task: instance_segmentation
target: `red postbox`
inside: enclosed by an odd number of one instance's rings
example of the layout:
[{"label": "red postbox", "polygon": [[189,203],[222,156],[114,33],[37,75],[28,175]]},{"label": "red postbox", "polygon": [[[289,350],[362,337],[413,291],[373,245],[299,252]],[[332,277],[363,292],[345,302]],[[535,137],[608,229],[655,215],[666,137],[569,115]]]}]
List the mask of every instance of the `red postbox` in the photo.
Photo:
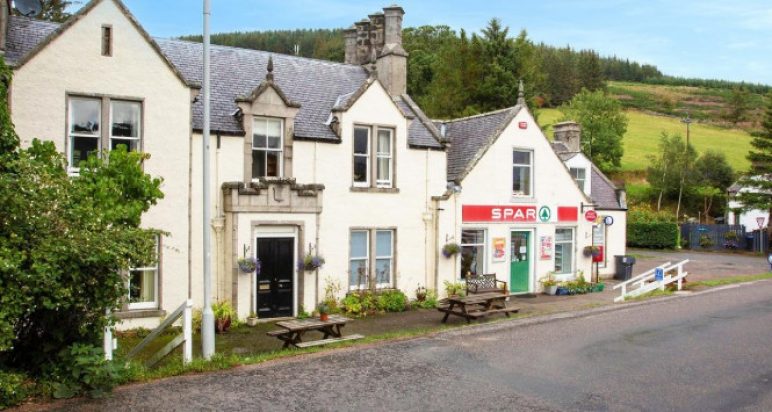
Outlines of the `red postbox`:
[{"label": "red postbox", "polygon": [[594,263],[600,263],[604,261],[604,246],[595,246],[599,249],[597,254],[593,256],[592,261]]}]

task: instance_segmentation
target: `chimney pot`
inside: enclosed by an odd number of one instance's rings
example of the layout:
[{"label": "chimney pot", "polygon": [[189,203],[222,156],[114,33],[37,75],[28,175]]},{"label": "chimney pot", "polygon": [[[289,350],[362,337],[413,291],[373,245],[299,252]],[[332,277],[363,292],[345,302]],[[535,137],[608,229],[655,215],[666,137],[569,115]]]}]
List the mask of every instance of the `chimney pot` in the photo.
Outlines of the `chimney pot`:
[{"label": "chimney pot", "polygon": [[553,125],[554,135],[554,141],[563,143],[568,148],[569,152],[581,152],[581,126],[577,123],[573,121],[566,121]]}]

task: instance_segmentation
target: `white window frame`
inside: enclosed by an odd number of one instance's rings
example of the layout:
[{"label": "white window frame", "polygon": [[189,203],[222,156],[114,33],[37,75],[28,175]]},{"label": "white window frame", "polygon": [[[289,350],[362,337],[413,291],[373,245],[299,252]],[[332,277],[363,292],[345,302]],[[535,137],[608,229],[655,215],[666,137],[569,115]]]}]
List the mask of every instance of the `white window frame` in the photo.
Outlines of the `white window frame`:
[{"label": "white window frame", "polygon": [[[352,136],[352,151],[353,155],[352,166],[352,183],[354,187],[370,187],[371,181],[371,173],[372,133],[372,128],[364,126],[354,126],[354,133]],[[356,133],[357,129],[366,130],[367,134],[366,142],[367,146],[367,152],[363,154],[359,153],[356,153]],[[365,181],[358,181],[354,180],[354,173],[356,165],[356,158],[365,158],[366,164]]]},{"label": "white window frame", "polygon": [[[141,151],[142,133],[142,124],[143,112],[142,103],[137,101],[116,99],[109,99],[109,125],[108,123],[109,130],[108,132],[109,136],[109,149],[113,151],[113,140],[131,140],[135,141],[135,148],[128,147],[127,151]],[[113,134],[114,112],[114,103],[127,103],[139,105],[139,116],[137,126],[137,137],[124,137],[120,136],[114,137]]]},{"label": "white window frame", "polygon": [[529,164],[515,163],[513,158],[512,160],[512,172],[516,168],[527,168],[529,175],[528,183],[529,181],[528,193],[518,192],[514,192],[514,172],[512,178],[512,192],[513,196],[520,197],[534,197],[534,175],[533,171],[534,159],[534,151],[530,149],[513,148],[512,153],[518,152],[525,153],[529,155]]},{"label": "white window frame", "polygon": [[[370,253],[370,230],[366,229],[350,229],[349,254],[349,263],[348,267],[349,277],[349,290],[364,290],[368,289],[369,285],[371,267],[370,262],[371,258]],[[352,257],[351,242],[354,233],[364,233],[366,242],[365,249],[365,256]],[[350,280],[352,279],[351,269],[353,261],[360,261],[365,260],[365,271],[366,277],[364,286],[360,283],[354,283]]]},{"label": "white window frame", "polygon": [[[576,167],[570,167],[569,170],[572,177],[582,192],[586,192],[587,170],[586,168]],[[583,175],[580,180],[578,176],[578,172],[581,171]]]},{"label": "white window frame", "polygon": [[[274,152],[278,153],[278,175],[275,177],[283,177],[284,175],[283,165],[284,132],[284,120],[280,118],[268,117],[261,117],[255,116],[253,119],[252,128],[253,128],[250,145],[251,149],[250,155],[253,156],[255,151],[270,152]],[[265,147],[255,147],[254,136],[255,124],[259,121],[265,121],[266,127],[266,142]],[[268,132],[268,123],[274,121],[279,122],[279,149],[270,148],[268,143],[269,139]],[[266,152],[265,157],[265,169],[262,177],[274,177],[272,176],[267,176],[268,158]],[[261,176],[252,176],[251,181],[257,181]],[[253,165],[249,172],[253,174],[254,164]]]},{"label": "white window frame", "polygon": [[[376,168],[376,187],[391,188],[393,185],[393,175],[394,171],[393,164],[394,138],[394,132],[392,129],[384,128],[376,128],[375,140],[375,144],[374,146],[376,154],[375,162]],[[380,136],[380,132],[387,132],[389,137],[389,152],[382,152],[379,150]],[[381,164],[380,160],[386,159],[388,166],[388,170],[387,179],[379,179]]]},{"label": "white window frame", "polygon": [[[74,163],[74,137],[96,139],[97,143],[97,153],[101,152],[102,148],[102,136],[104,132],[104,126],[102,123],[103,103],[101,98],[97,97],[89,97],[73,95],[68,97],[68,114],[67,137],[68,157],[67,155],[68,167],[68,172],[77,174],[79,171],[79,166]],[[73,102],[78,100],[83,101],[94,101],[98,103],[99,109],[99,114],[98,118],[99,124],[99,131],[97,135],[73,132],[74,120],[74,114],[75,112]]]},{"label": "white window frame", "polygon": [[[392,229],[374,229],[375,243],[375,251],[376,251],[372,267],[377,272],[377,261],[380,259],[389,259],[389,271],[388,282],[380,283],[378,281],[377,273],[374,274],[376,282],[376,287],[381,288],[387,288],[393,286],[394,264],[395,231]],[[386,232],[390,233],[390,247],[391,255],[377,255],[378,246],[377,235],[380,232]]]},{"label": "white window frame", "polygon": [[[482,247],[482,256],[478,257],[482,260],[482,272],[477,275],[486,273],[488,264],[487,259],[487,240],[488,232],[485,228],[475,227],[465,227],[461,229],[459,246],[460,246],[459,260],[461,259],[463,254],[463,247]],[[482,243],[464,243],[463,231],[482,231]],[[463,268],[459,263],[459,268],[458,279],[464,280],[467,275],[462,272]]]},{"label": "white window frame", "polygon": [[[574,260],[576,248],[575,249],[576,236],[576,232],[573,227],[557,227],[554,239],[555,251],[555,256],[553,269],[554,269],[556,275],[568,275],[574,273]],[[571,258],[566,262],[562,253],[561,257],[561,261],[565,269],[559,272],[557,269],[558,253],[558,244],[563,245],[567,244],[571,253]],[[557,232],[565,230],[570,232],[571,236],[570,240],[558,240]],[[568,266],[568,270],[565,270],[566,263]]]},{"label": "white window frame", "polygon": [[[128,274],[126,280],[128,291],[126,296],[127,300],[127,306],[129,310],[158,309],[159,305],[160,265],[161,254],[160,253],[160,235],[156,235],[155,242],[156,257],[154,265],[141,267],[130,267],[128,270]],[[130,298],[131,290],[131,271],[148,272],[154,272],[154,299],[150,302],[131,302]]]}]

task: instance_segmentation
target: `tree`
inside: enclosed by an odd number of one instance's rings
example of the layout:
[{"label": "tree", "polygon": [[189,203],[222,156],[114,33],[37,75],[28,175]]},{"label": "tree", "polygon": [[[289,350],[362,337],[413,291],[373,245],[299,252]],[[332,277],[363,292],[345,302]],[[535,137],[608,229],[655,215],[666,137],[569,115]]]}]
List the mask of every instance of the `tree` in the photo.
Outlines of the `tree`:
[{"label": "tree", "polygon": [[45,0],[41,1],[41,12],[38,16],[39,19],[62,23],[72,15],[65,10],[73,4],[78,2],[63,0]]},{"label": "tree", "polygon": [[660,139],[658,155],[649,155],[650,165],[647,169],[647,180],[658,193],[657,211],[661,211],[663,199],[679,200],[679,205],[676,216],[680,210],[680,200],[683,195],[684,188],[691,188],[691,180],[694,176],[694,163],[697,157],[696,151],[691,145],[687,146],[681,136],[676,134],[672,135],[662,132]]},{"label": "tree", "polygon": [[726,190],[735,181],[735,174],[724,153],[712,150],[708,150],[699,157],[694,165],[694,174],[693,179],[696,186],[695,191],[698,196],[701,197],[702,207],[702,214],[707,217],[716,204],[715,201],[719,199],[719,211],[723,211],[727,200]]},{"label": "tree", "polygon": [[[51,142],[32,141],[30,147],[22,149],[10,119],[7,102],[7,82],[0,85],[0,211],[0,316],[0,369],[17,368],[35,375],[48,374],[61,363],[60,352],[83,344],[94,345],[99,344],[103,328],[112,321],[105,316],[106,310],[116,310],[126,293],[124,271],[135,262],[152,262],[156,231],[139,228],[141,215],[163,195],[160,190],[161,179],[150,177],[142,171],[142,162],[149,156],[139,153],[128,153],[124,146],[98,157],[93,156],[81,164],[79,178],[67,176],[64,158]],[[11,72],[0,59],[0,78],[10,79]]]},{"label": "tree", "polygon": [[740,86],[740,87],[735,86],[732,89],[730,97],[728,101],[729,108],[728,109],[727,118],[735,124],[736,124],[745,119],[750,106],[750,96],[748,90],[744,87]]},{"label": "tree", "polygon": [[622,111],[621,106],[618,101],[599,90],[592,92],[585,89],[575,96],[567,105],[563,105],[560,110],[563,114],[561,121],[574,120],[582,126],[582,151],[604,172],[610,171],[621,166],[621,159],[623,155],[622,139],[627,130],[628,118]]},{"label": "tree", "polygon": [[[747,157],[751,163],[751,167],[747,175],[740,182],[741,186],[750,190],[740,192],[739,199],[745,210],[767,210],[772,218],[772,92],[767,97],[767,107],[762,125],[763,129],[761,133],[755,136],[751,142],[752,148]],[[768,219],[768,229],[772,231],[772,219]]]}]

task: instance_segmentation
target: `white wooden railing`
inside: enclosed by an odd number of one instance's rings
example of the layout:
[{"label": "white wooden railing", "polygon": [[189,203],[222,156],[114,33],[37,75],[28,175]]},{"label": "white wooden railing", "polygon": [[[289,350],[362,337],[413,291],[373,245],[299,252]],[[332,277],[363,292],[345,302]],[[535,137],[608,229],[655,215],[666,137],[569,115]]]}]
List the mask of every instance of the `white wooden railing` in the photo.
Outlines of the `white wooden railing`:
[{"label": "white wooden railing", "polygon": [[[183,363],[189,363],[192,359],[192,300],[187,300],[170,315],[156,328],[128,353],[126,357],[127,361],[131,359],[168,328],[178,319],[182,316],[182,332],[152,356],[145,362],[145,366],[151,367],[157,363],[175,349],[184,344],[182,352],[183,358]],[[112,361],[112,351],[115,346],[111,329],[106,328],[104,337],[105,353],[105,358]]]},{"label": "white wooden railing", "polygon": [[[690,261],[688,259],[675,264],[668,262],[636,276],[624,282],[618,284],[613,287],[614,290],[621,289],[621,295],[615,298],[613,302],[619,302],[631,297],[639,296],[657,289],[664,290],[667,285],[674,282],[677,282],[677,290],[681,291],[684,278],[689,274],[684,269],[684,265]],[[657,280],[656,275],[657,269],[661,269],[663,274],[662,280]],[[676,274],[669,274],[667,273],[676,270]]]}]

